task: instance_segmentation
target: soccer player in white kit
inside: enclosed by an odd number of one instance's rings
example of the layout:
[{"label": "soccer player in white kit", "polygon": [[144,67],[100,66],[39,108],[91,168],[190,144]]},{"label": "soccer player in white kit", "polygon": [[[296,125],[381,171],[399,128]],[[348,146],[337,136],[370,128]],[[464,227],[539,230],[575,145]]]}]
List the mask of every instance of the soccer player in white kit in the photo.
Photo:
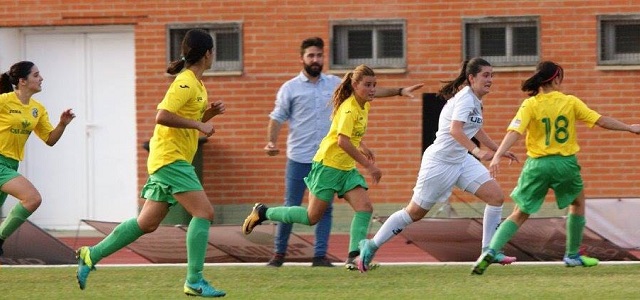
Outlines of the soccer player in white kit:
[{"label": "soccer player in white kit", "polygon": [[[410,224],[423,218],[436,203],[447,201],[454,186],[473,194],[486,203],[483,219],[483,233],[482,248],[487,247],[501,220],[504,195],[498,184],[491,176],[488,170],[479,160],[490,161],[499,146],[483,131],[482,97],[488,93],[492,84],[492,65],[482,58],[475,58],[463,63],[462,69],[457,78],[444,85],[438,93],[448,100],[440,115],[439,126],[434,143],[425,150],[412,198],[407,207],[394,213],[389,217],[371,240],[367,239],[361,241],[359,245],[361,253],[358,265],[360,272],[365,272],[375,254],[376,250]],[[515,257],[509,257],[501,253],[495,256],[495,263],[509,264],[515,261]],[[488,149],[481,149],[470,139],[474,137]],[[517,161],[513,153],[505,152],[504,156]]]}]

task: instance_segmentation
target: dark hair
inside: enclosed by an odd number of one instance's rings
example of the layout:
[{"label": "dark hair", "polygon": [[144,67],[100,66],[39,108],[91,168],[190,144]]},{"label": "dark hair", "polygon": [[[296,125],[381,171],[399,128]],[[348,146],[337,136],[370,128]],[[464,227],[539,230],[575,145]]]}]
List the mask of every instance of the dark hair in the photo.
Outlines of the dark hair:
[{"label": "dark hair", "polygon": [[214,44],[212,36],[206,31],[199,29],[191,29],[186,33],[181,45],[181,56],[178,60],[172,61],[167,69],[167,73],[172,74],[177,74],[185,67],[187,67],[196,63],[202,59],[208,50],[213,51]]},{"label": "dark hair", "polygon": [[341,104],[354,93],[352,83],[357,83],[361,81],[365,76],[375,76],[374,71],[369,67],[363,64],[358,66],[352,71],[348,72],[343,78],[340,84],[336,89],[334,93],[332,98],[333,108],[332,116],[334,115]]},{"label": "dark hair", "polygon": [[552,85],[554,79],[559,77],[561,82],[563,78],[563,68],[559,65],[554,62],[550,61],[542,61],[537,65],[535,74],[523,82],[521,86],[521,90],[525,92],[530,96],[534,96],[538,94],[540,87]]},{"label": "dark hair", "polygon": [[318,37],[311,37],[302,41],[300,48],[300,55],[304,55],[306,49],[313,46],[323,49],[324,47],[324,42],[322,38]]},{"label": "dark hair", "polygon": [[445,100],[449,99],[455,95],[458,91],[461,86],[465,84],[469,84],[468,79],[468,75],[472,75],[474,76],[481,72],[482,67],[487,66],[492,66],[489,62],[479,57],[475,57],[470,60],[463,62],[461,70],[457,78],[451,81],[444,81],[445,85],[438,91],[438,96]]},{"label": "dark hair", "polygon": [[27,79],[32,69],[35,64],[29,61],[20,61],[20,62],[13,64],[7,72],[1,74],[0,79],[0,93],[6,93],[14,91],[14,86],[18,88],[19,79]]}]

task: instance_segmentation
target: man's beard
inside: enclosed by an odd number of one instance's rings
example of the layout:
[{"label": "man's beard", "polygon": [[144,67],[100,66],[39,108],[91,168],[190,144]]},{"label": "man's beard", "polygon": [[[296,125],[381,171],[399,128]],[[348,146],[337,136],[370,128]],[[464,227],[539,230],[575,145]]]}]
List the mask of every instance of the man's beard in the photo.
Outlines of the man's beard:
[{"label": "man's beard", "polygon": [[313,77],[317,77],[321,74],[323,66],[319,64],[315,64],[307,65],[305,63],[304,68],[305,72],[310,76]]}]

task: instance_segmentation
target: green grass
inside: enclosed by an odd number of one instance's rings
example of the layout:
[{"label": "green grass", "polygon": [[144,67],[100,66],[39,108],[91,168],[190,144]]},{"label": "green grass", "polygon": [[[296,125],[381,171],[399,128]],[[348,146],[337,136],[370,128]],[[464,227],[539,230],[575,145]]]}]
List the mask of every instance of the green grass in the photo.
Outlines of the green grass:
[{"label": "green grass", "polygon": [[[384,265],[380,268],[364,274],[347,271],[341,268],[313,268],[306,266],[286,266],[276,269],[259,266],[206,266],[204,274],[215,286],[228,292],[226,299],[456,299],[627,299],[640,297],[640,291],[637,286],[640,273],[640,264],[602,265],[592,268],[566,268],[561,265],[533,265],[491,266],[483,276],[469,276],[471,264],[465,265],[412,266]],[[91,273],[86,290],[79,290],[75,280],[75,268],[67,267],[43,268],[14,268],[0,267],[0,299],[186,299],[182,289],[186,270],[184,266],[120,267],[99,266],[97,271]]]}]

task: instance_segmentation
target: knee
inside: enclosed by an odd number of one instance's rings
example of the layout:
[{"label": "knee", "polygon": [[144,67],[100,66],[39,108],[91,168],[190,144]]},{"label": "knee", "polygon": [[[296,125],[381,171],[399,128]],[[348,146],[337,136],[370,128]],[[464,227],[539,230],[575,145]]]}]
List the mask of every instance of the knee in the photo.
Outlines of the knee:
[{"label": "knee", "polygon": [[159,223],[157,224],[149,224],[141,223],[139,222],[138,224],[142,232],[145,234],[151,233],[155,231],[159,227]]},{"label": "knee", "polygon": [[207,209],[201,209],[194,212],[193,213],[189,212],[192,216],[193,217],[195,217],[208,220],[208,221],[213,222],[214,218],[214,210],[212,206],[210,207],[206,206]]},{"label": "knee", "polygon": [[411,201],[410,205],[405,208],[406,211],[410,217],[413,222],[414,222],[421,220],[427,214],[429,210],[427,210],[419,206],[412,202]]},{"label": "knee", "polygon": [[371,213],[373,213],[373,206],[371,202],[369,201],[362,201],[356,206],[358,207],[354,207],[355,211]]},{"label": "knee", "polygon": [[516,223],[518,226],[522,226],[523,223],[529,218],[529,214],[523,212],[518,208],[516,207],[513,212],[508,218],[509,219]]},{"label": "knee", "polygon": [[206,216],[202,218],[206,219],[212,223],[213,223],[215,216],[214,218],[214,213],[212,210],[210,213],[206,214]]},{"label": "knee", "polygon": [[22,206],[26,209],[31,212],[34,212],[40,206],[42,202],[42,198],[40,194],[36,192],[22,200]]},{"label": "knee", "polygon": [[488,194],[485,199],[484,199],[487,204],[493,206],[502,206],[504,202],[504,195],[502,191],[500,190],[495,190]]}]

